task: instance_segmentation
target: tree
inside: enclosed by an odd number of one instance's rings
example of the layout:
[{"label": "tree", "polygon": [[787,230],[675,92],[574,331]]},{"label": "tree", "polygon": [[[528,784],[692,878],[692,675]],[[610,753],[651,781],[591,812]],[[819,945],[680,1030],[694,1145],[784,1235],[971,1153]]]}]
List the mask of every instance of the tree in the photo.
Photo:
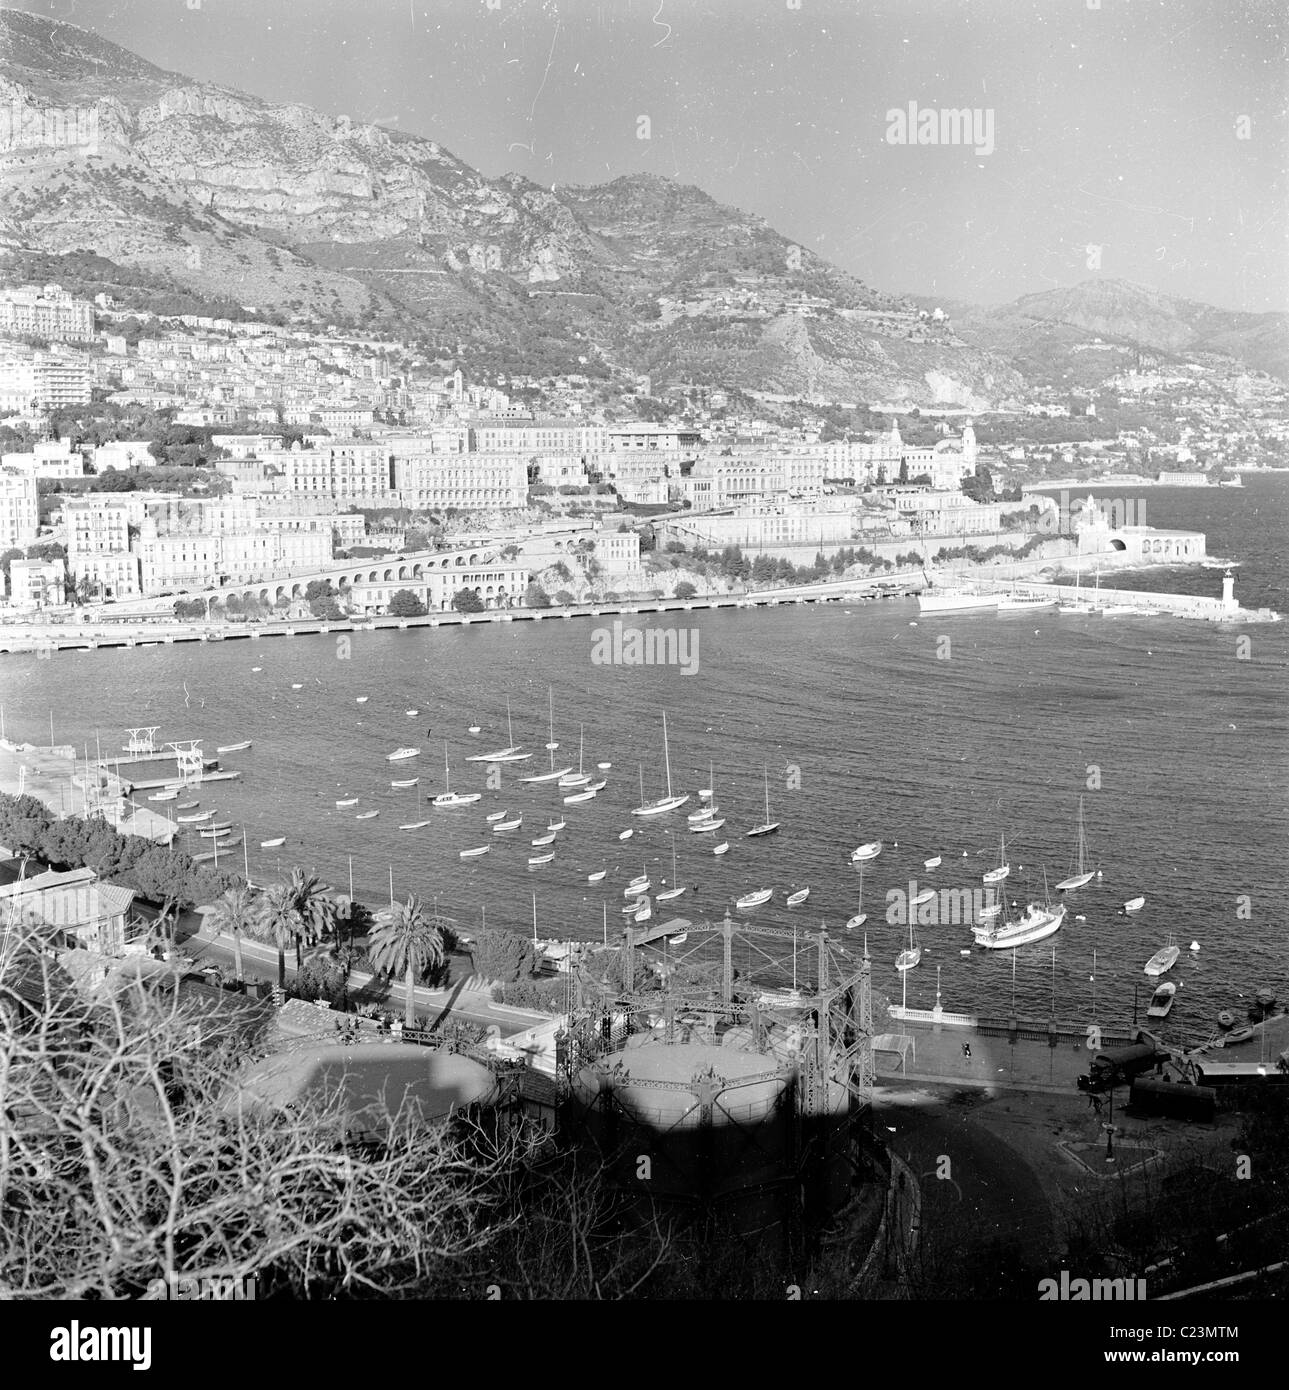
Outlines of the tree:
[{"label": "tree", "polygon": [[558,605],[565,606],[572,604],[576,601],[574,596],[568,589],[559,589],[553,597],[554,603]]},{"label": "tree", "polygon": [[530,608],[546,609],[552,606],[551,597],[543,587],[535,581],[531,581],[525,590],[524,605]]},{"label": "tree", "polygon": [[297,938],[299,920],[292,903],[290,889],[285,885],[274,885],[266,890],[259,901],[260,910],[255,918],[251,934],[255,939],[275,947],[278,954],[278,985],[284,987],[286,978],[285,951]]},{"label": "tree", "polygon": [[391,909],[390,918],[372,933],[370,955],[374,965],[392,975],[403,974],[405,989],[404,1022],[409,1029],[414,1024],[414,982],[445,962],[446,952],[442,927],[436,918],[426,916],[420,898],[411,893],[406,903],[395,903]]},{"label": "tree", "polygon": [[219,932],[227,931],[232,935],[234,944],[235,976],[240,986],[244,979],[242,952],[242,933],[252,934],[259,911],[255,895],[246,885],[242,884],[226,890],[216,902],[207,917],[213,929]]},{"label": "tree", "polygon": [[[458,1297],[463,1270],[481,1290],[487,1283],[488,1252],[522,1216],[508,1207],[509,1176],[527,1170],[531,1142],[512,1133],[494,1138],[467,1113],[447,1124],[426,1121],[415,1105],[373,1096],[361,1126],[381,1142],[351,1143],[357,1109],[343,1086],[301,1090],[288,1098],[236,1078],[261,1048],[262,1020],[244,1006],[213,1008],[182,990],[150,989],[140,983],[89,999],[73,989],[34,938],[20,947],[33,984],[46,999],[39,1027],[0,1027],[0,1074],[5,1077],[0,1285],[11,1297],[33,1300],[164,1298],[167,1279],[200,1276],[254,1280],[259,1298]],[[6,977],[0,984],[4,1004],[22,1008]]]},{"label": "tree", "polygon": [[690,581],[685,580],[680,582],[675,586],[674,593],[676,598],[683,600],[691,599],[697,595],[697,587]]},{"label": "tree", "polygon": [[493,929],[483,929],[476,935],[470,950],[474,970],[488,979],[511,983],[532,974],[536,961],[532,940],[522,934]]},{"label": "tree", "polygon": [[327,895],[318,876],[296,867],[292,871],[288,889],[291,903],[299,922],[296,939],[297,969],[302,965],[301,944],[315,947],[333,937],[338,914],[335,901]]},{"label": "tree", "polygon": [[455,611],[466,613],[475,613],[484,611],[484,602],[477,589],[467,589],[458,590],[454,595],[452,601],[452,606]]},{"label": "tree", "polygon": [[387,610],[390,615],[398,617],[418,617],[426,615],[427,609],[413,591],[407,589],[403,589],[394,593],[389,602]]}]

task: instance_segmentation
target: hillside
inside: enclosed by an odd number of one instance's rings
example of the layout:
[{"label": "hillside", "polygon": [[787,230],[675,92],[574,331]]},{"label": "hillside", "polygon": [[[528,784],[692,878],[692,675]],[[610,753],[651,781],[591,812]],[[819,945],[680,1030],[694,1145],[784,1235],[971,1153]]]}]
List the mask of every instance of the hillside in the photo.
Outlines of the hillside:
[{"label": "hillside", "polygon": [[14,278],[39,255],[76,255],[61,264],[94,268],[89,284],[149,282],[162,294],[243,305],[288,319],[392,332],[460,358],[471,373],[649,373],[656,384],[697,381],[783,395],[985,408],[1013,403],[1053,375],[1080,334],[1148,329],[1159,342],[1255,356],[1260,363],[1283,357],[1283,325],[1191,305],[1184,314],[1044,294],[942,326],[920,318],[914,301],[875,290],[747,213],[719,204],[698,188],[654,175],[628,175],[599,185],[550,189],[513,174],[489,180],[431,138],[350,123],[302,106],[278,104],[163,70],[75,25],[9,10],[0,14],[0,173],[10,194],[0,214],[0,251],[24,252],[0,272]]},{"label": "hillside", "polygon": [[[1090,279],[1075,286],[1026,295],[1007,305],[989,309],[957,305],[953,324],[963,339],[984,350],[1008,351],[1029,379],[1055,385],[1089,386],[1132,365],[1140,348],[1169,359],[1211,353],[1227,355],[1244,366],[1289,380],[1289,314],[1230,311],[1170,296],[1119,279]],[[1103,346],[1094,352],[1088,346],[1099,337]]]}]

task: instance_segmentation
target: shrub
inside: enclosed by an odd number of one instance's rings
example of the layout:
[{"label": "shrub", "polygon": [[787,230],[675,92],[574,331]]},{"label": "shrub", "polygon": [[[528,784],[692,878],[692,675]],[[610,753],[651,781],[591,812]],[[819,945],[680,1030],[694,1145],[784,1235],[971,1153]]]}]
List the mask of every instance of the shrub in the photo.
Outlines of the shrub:
[{"label": "shrub", "polygon": [[403,589],[394,593],[389,602],[387,611],[390,615],[398,617],[418,617],[427,615],[427,608],[411,590]]}]

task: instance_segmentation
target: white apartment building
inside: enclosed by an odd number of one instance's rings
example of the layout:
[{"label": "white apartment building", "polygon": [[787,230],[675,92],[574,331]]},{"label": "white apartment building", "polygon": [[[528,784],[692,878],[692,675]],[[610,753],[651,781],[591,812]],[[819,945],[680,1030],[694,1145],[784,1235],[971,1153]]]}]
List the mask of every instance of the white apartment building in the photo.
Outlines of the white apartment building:
[{"label": "white apartment building", "polygon": [[64,582],[66,571],[63,559],[16,559],[10,562],[10,604],[19,611],[32,611],[63,604],[65,600]]},{"label": "white apartment building", "polygon": [[[364,441],[344,440],[303,449],[264,451],[260,460],[269,491],[328,497],[349,502],[387,499],[390,489],[391,454],[387,446]],[[246,470],[228,469],[220,466],[237,460],[219,460],[215,467],[237,478],[247,478]]]},{"label": "white apartment building", "polygon": [[596,532],[591,536],[594,546],[594,555],[607,572],[632,572],[640,567],[640,538],[637,532],[631,530],[624,532]]},{"label": "white apartment building", "polygon": [[84,475],[84,460],[80,452],[71,449],[69,440],[37,443],[32,453],[15,453],[5,454],[0,462],[3,466],[15,468],[37,478],[78,478]]},{"label": "white apartment building", "polygon": [[77,583],[87,579],[95,596],[105,599],[119,599],[139,596],[141,592],[139,557],[131,551],[106,553],[84,553],[76,559],[72,571]]},{"label": "white apartment building", "polygon": [[550,486],[588,486],[590,479],[587,465],[581,458],[565,455],[543,455],[536,459],[539,483]]},{"label": "white apartment building", "polygon": [[404,506],[432,509],[487,510],[521,509],[527,506],[527,466],[523,457],[514,455],[493,455],[471,453],[458,455],[425,454],[406,457],[395,456],[392,465],[393,486]]},{"label": "white apartment building", "polygon": [[86,357],[82,354],[31,351],[27,349],[11,347],[0,355],[0,408],[25,414],[54,407],[87,404],[91,399],[93,372]]},{"label": "white apartment building", "polygon": [[138,558],[130,551],[130,528],[141,524],[146,514],[144,499],[135,496],[92,494],[84,497],[66,499],[62,511],[62,519],[67,531],[68,566],[76,582],[87,579],[101,598],[120,598],[135,596],[140,592]]},{"label": "white apartment building", "polygon": [[555,420],[522,422],[510,421],[480,421],[470,428],[470,449],[487,454],[504,453],[581,455],[602,452],[609,447],[606,426],[573,420]]},{"label": "white apartment building", "polygon": [[21,471],[0,466],[0,550],[25,548],[36,543],[38,532],[38,495],[36,478]]},{"label": "white apartment building", "polygon": [[696,449],[702,440],[699,430],[686,427],[661,426],[642,422],[632,422],[624,424],[607,427],[608,448],[613,451],[661,451],[675,454]]},{"label": "white apartment building", "polygon": [[43,287],[29,286],[0,290],[0,333],[15,335],[32,335],[54,340],[91,341],[95,331],[93,307],[90,301],[75,299],[55,283]]}]

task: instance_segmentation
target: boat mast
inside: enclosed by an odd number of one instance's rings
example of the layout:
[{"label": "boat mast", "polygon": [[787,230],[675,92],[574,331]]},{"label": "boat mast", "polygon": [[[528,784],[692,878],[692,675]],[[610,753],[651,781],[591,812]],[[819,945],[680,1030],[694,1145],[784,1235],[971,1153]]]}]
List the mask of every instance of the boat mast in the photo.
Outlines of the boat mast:
[{"label": "boat mast", "polygon": [[[584,723],[579,725],[579,764],[578,768],[579,776],[583,774],[583,757],[584,735]],[[552,756],[552,766],[553,764],[553,754]]]},{"label": "boat mast", "polygon": [[550,770],[554,772],[554,756],[553,713],[553,690],[548,686],[549,723],[549,739],[548,746],[549,752]]},{"label": "boat mast", "polygon": [[533,896],[533,942],[536,947],[538,941],[537,930],[537,912],[536,895],[534,891]]},{"label": "boat mast", "polygon": [[508,740],[509,746],[513,751],[513,731],[511,717],[511,710],[509,698],[507,696],[507,711],[508,733]]},{"label": "boat mast", "polygon": [[670,772],[668,736],[667,731],[666,715],[664,710],[663,715],[664,741],[664,747],[666,768],[667,794],[669,800],[672,796],[672,788]]},{"label": "boat mast", "polygon": [[607,948],[607,902],[602,903],[603,913],[603,944]]},{"label": "boat mast", "polygon": [[768,766],[764,764],[763,765],[765,800],[765,822],[768,826],[770,814],[768,794]]}]

